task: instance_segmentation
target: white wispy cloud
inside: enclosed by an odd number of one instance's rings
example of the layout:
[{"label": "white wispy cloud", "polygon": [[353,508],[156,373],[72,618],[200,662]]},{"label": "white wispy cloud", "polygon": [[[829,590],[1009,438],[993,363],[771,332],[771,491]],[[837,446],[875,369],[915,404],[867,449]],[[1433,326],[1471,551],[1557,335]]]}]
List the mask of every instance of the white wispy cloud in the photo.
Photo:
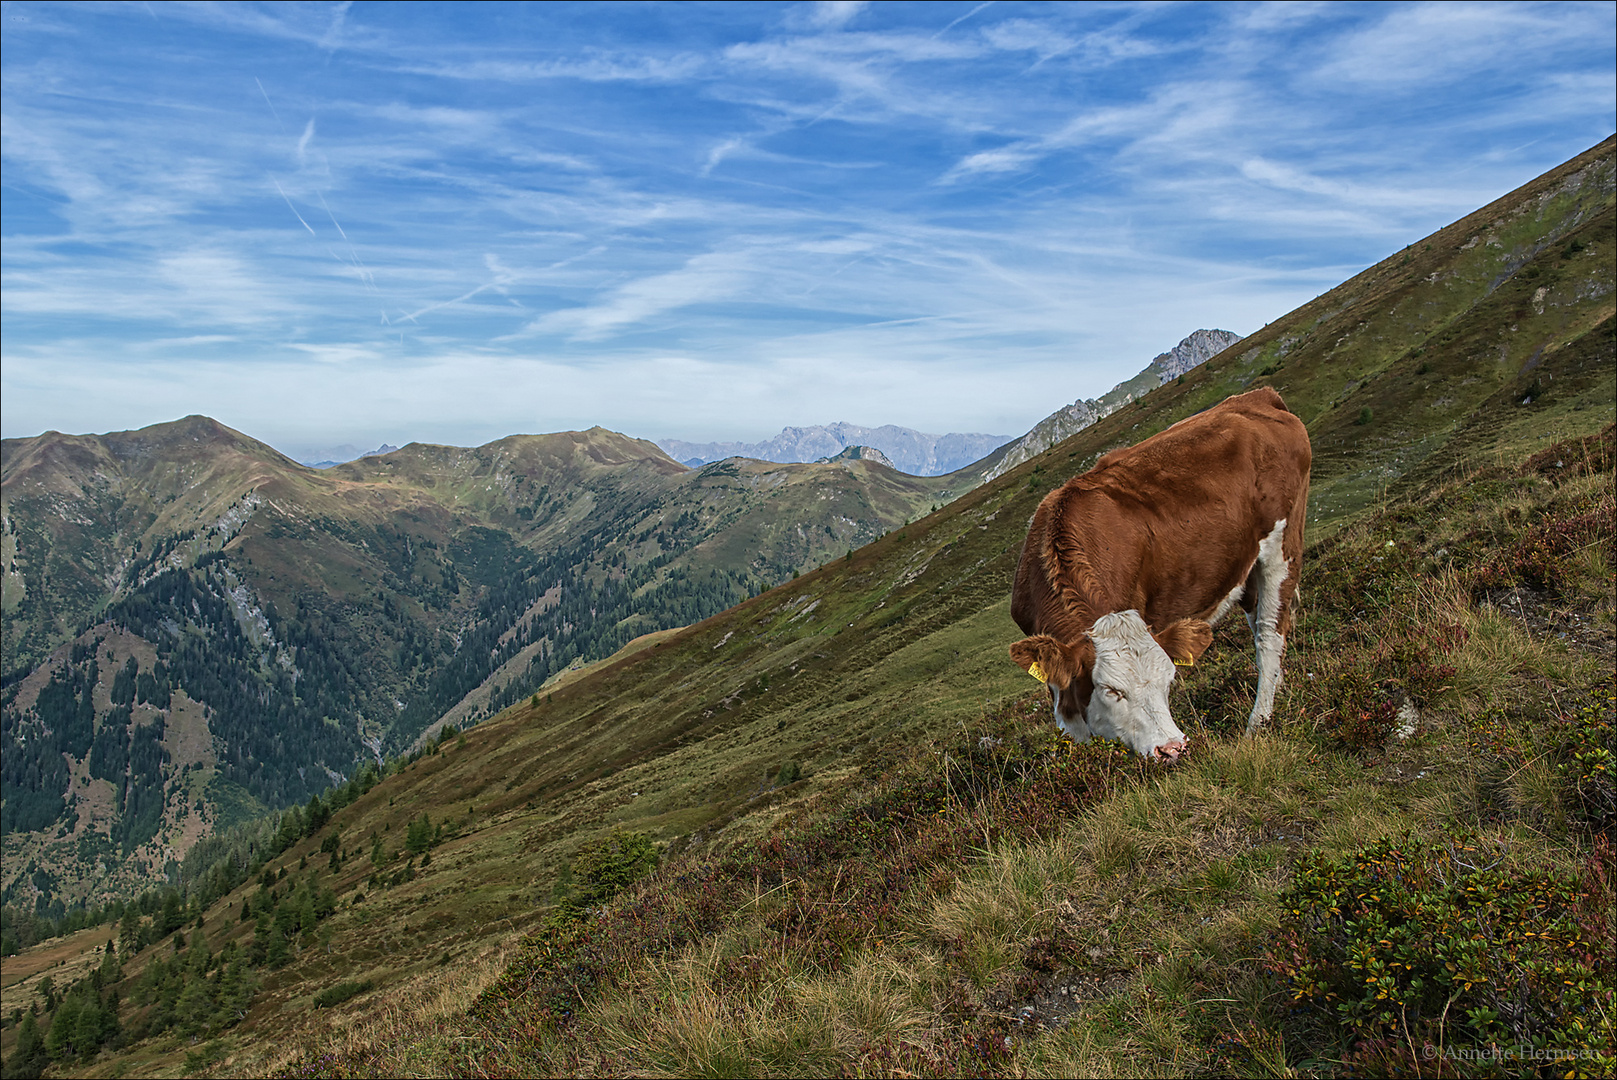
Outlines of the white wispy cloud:
[{"label": "white wispy cloud", "polygon": [[581,340],[596,340],[639,325],[655,317],[691,305],[725,300],[737,296],[747,280],[748,258],[744,252],[714,252],[693,257],[677,270],[641,278],[614,288],[597,304],[551,312],[528,324],[523,332],[566,335]]},{"label": "white wispy cloud", "polygon": [[867,0],[814,0],[814,2],[797,6],[789,10],[785,24],[795,29],[836,30],[843,28],[869,6]]},{"label": "white wispy cloud", "polygon": [[655,56],[598,52],[580,57],[540,61],[473,57],[442,60],[426,57],[416,60],[402,59],[396,62],[396,69],[403,73],[476,82],[487,81],[521,83],[555,80],[573,80],[585,82],[673,82],[686,80],[700,73],[706,64],[705,59],[697,55]]},{"label": "white wispy cloud", "polygon": [[1612,36],[1613,12],[1611,5],[1558,4],[1466,3],[1446,1],[1381,8],[1374,22],[1340,35],[1332,51],[1332,58],[1315,70],[1315,78],[1324,85],[1340,84],[1344,80],[1375,86],[1426,84],[1449,79],[1495,61],[1502,55],[1530,56],[1546,54],[1591,35]]}]

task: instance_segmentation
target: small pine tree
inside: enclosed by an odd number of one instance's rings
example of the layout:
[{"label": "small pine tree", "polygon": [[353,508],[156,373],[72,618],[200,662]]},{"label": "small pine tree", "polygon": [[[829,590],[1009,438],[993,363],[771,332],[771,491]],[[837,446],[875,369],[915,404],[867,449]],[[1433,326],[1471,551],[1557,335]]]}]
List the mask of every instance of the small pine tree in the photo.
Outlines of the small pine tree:
[{"label": "small pine tree", "polygon": [[17,1039],[12,1055],[5,1063],[5,1075],[23,1080],[37,1080],[49,1061],[48,1053],[39,1032],[37,1021],[32,1013],[24,1013],[20,1024]]},{"label": "small pine tree", "polygon": [[433,837],[432,825],[428,816],[424,813],[419,819],[412,819],[407,826],[406,847],[413,854],[419,854],[425,851],[431,844]]},{"label": "small pine tree", "polygon": [[660,860],[660,853],[649,835],[642,832],[618,832],[603,840],[581,849],[572,862],[573,876],[582,883],[578,894],[573,902],[581,907],[603,902],[624,888],[655,870]]}]

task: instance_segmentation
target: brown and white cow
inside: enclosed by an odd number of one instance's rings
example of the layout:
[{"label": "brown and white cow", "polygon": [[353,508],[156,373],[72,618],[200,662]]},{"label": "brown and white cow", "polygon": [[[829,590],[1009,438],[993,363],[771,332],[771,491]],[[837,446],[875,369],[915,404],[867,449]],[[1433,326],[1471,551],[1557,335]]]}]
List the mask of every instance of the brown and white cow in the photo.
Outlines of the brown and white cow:
[{"label": "brown and white cow", "polygon": [[1076,742],[1095,737],[1119,739],[1143,756],[1176,761],[1186,738],[1169,713],[1168,694],[1177,666],[1192,666],[1212,641],[1212,625],[1239,603],[1253,629],[1260,681],[1247,732],[1255,732],[1271,717],[1300,569],[1311,459],[1307,430],[1272,388],[1263,388],[1230,398],[1136,445],[1104,454],[1093,469],[1045,496],[1034,516],[1021,556],[1012,593],[1012,616],[1027,637],[1011,646],[1011,657],[1051,690],[1056,723]]}]

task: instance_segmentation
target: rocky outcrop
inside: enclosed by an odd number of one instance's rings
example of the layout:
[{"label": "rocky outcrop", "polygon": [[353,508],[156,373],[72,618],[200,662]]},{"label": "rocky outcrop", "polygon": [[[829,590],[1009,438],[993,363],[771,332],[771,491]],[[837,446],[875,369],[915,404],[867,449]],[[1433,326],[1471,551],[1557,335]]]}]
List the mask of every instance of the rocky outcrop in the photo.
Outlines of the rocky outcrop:
[{"label": "rocky outcrop", "polygon": [[874,462],[890,468],[898,468],[889,457],[877,448],[861,445],[850,445],[836,455],[818,459],[816,463],[850,462],[856,460],[864,460]]},{"label": "rocky outcrop", "polygon": [[1241,335],[1226,330],[1200,329],[1188,336],[1172,349],[1159,355],[1152,360],[1150,367],[1157,371],[1161,384],[1173,379],[1200,365],[1241,339]]}]

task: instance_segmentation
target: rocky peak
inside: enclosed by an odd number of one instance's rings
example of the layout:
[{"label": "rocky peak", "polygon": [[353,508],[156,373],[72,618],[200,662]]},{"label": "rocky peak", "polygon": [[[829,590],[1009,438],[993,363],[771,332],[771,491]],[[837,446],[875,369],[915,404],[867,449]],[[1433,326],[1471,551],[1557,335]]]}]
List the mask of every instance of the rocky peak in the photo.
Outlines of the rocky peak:
[{"label": "rocky peak", "polygon": [[1172,349],[1159,355],[1152,360],[1150,366],[1158,372],[1160,381],[1164,383],[1185,373],[1200,365],[1241,339],[1241,335],[1226,330],[1210,329],[1199,329],[1188,336]]}]

